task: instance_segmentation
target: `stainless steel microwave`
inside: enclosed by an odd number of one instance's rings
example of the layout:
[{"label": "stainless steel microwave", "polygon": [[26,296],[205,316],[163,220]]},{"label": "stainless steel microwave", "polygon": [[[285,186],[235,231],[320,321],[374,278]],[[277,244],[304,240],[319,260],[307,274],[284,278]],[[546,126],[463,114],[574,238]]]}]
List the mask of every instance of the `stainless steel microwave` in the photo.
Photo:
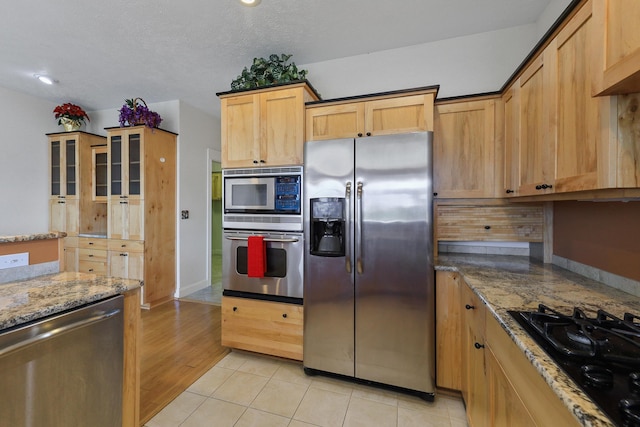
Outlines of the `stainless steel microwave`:
[{"label": "stainless steel microwave", "polygon": [[303,170],[302,166],[235,169],[223,169],[223,228],[231,229],[294,231],[302,231],[302,204]]}]

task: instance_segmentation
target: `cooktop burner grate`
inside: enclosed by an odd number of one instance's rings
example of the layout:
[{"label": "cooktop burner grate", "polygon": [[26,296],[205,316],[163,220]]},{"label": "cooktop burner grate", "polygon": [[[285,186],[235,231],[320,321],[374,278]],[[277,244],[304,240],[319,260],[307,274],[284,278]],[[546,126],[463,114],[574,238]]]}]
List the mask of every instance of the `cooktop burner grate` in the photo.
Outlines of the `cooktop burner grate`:
[{"label": "cooktop burner grate", "polygon": [[640,318],[636,315],[626,312],[621,319],[603,310],[597,310],[596,315],[589,318],[581,308],[574,308],[570,314],[564,314],[540,303],[536,311],[509,311],[511,315],[547,353],[617,425],[628,427],[640,427]]}]

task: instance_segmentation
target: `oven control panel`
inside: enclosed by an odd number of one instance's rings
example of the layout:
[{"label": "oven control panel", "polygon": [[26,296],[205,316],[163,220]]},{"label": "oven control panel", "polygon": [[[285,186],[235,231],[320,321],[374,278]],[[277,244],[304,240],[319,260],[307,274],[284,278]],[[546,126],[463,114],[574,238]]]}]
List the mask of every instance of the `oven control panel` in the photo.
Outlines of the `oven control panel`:
[{"label": "oven control panel", "polygon": [[289,176],[280,176],[275,178],[275,210],[281,212],[294,212],[299,213],[301,205],[301,180],[299,175],[293,175]]}]

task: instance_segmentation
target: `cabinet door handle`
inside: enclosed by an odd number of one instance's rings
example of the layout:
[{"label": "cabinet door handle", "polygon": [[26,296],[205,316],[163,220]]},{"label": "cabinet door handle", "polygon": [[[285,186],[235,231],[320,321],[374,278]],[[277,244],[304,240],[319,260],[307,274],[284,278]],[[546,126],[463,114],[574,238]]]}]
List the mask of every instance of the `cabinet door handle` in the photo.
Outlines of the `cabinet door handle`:
[{"label": "cabinet door handle", "polygon": [[261,159],[260,162],[260,163],[264,163],[262,164],[266,163],[266,161]]},{"label": "cabinet door handle", "polygon": [[358,133],[357,135],[358,137],[362,137],[364,135],[362,133]]},{"label": "cabinet door handle", "polygon": [[467,304],[465,305],[465,309],[469,310],[471,309],[475,309],[475,306]]},{"label": "cabinet door handle", "polygon": [[506,194],[509,194],[514,193],[514,190],[508,189],[506,190]]},{"label": "cabinet door handle", "polygon": [[491,226],[487,225],[483,227],[485,228],[483,229],[487,230],[491,229]]},{"label": "cabinet door handle", "polygon": [[65,204],[65,201],[59,201],[56,203],[61,204]]},{"label": "cabinet door handle", "polygon": [[371,136],[372,135],[371,132],[367,132],[366,134],[367,136]]},{"label": "cabinet door handle", "polygon": [[257,160],[253,160],[254,165],[255,164],[258,164],[258,161]]},{"label": "cabinet door handle", "polygon": [[477,349],[481,349],[485,347],[486,346],[477,342],[476,343],[475,341],[474,346]]},{"label": "cabinet door handle", "polygon": [[236,312],[237,311],[237,307],[233,307],[233,311]]},{"label": "cabinet door handle", "polygon": [[129,255],[126,253],[120,253],[120,256],[124,256],[125,257]]},{"label": "cabinet door handle", "polygon": [[91,272],[95,271],[92,269],[87,270],[90,272]]},{"label": "cabinet door handle", "polygon": [[93,254],[89,254],[88,257],[94,257],[94,255]]},{"label": "cabinet door handle", "polygon": [[282,315],[283,318],[287,318],[287,314],[285,313],[283,314]]},{"label": "cabinet door handle", "polygon": [[126,201],[121,201],[118,203],[123,204],[128,204],[128,202]]}]

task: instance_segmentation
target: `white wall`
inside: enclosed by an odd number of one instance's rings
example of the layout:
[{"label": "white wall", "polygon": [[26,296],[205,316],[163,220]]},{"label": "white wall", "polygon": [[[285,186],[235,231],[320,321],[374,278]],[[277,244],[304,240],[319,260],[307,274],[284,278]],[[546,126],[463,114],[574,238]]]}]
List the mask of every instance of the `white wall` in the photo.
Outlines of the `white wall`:
[{"label": "white wall", "polygon": [[0,87],[0,116],[2,120],[0,131],[0,235],[30,234],[48,231],[49,170],[48,163],[48,147],[45,133],[55,132],[61,129],[54,120],[53,110],[56,104]]},{"label": "white wall", "polygon": [[329,99],[425,86],[440,85],[438,98],[498,91],[526,56],[537,41],[535,24],[506,29],[413,46],[322,62],[300,65],[301,68],[309,70],[308,77],[311,83],[321,95],[323,99]]},{"label": "white wall", "polygon": [[[179,154],[178,165],[179,172],[178,195],[179,241],[178,246],[179,260],[178,277],[179,287],[175,295],[181,297],[210,285],[210,278],[208,274],[209,259],[207,248],[209,240],[208,211],[211,205],[210,194],[208,188],[211,178],[209,170],[210,166],[207,153],[208,149],[220,150],[220,121],[181,101],[180,106]],[[180,210],[189,210],[189,218],[184,220],[180,219]]]}]

